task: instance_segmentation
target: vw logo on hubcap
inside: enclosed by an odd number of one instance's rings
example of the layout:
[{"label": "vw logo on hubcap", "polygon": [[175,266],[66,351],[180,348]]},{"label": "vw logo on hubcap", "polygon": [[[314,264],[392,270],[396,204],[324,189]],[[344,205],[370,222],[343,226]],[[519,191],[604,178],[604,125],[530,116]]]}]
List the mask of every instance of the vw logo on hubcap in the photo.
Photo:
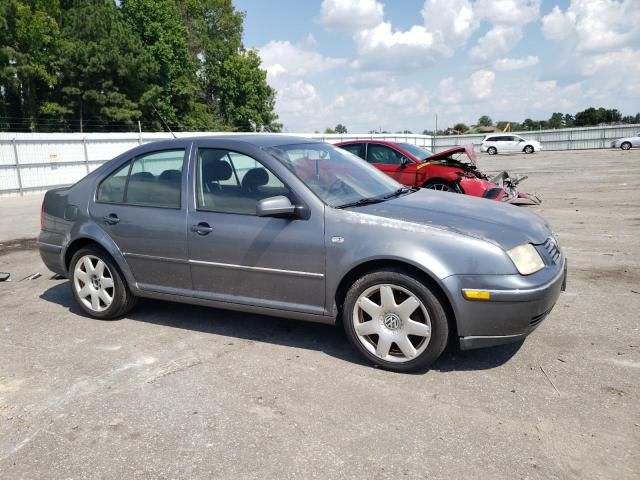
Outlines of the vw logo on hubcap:
[{"label": "vw logo on hubcap", "polygon": [[401,325],[401,320],[399,316],[397,314],[393,313],[388,313],[384,316],[383,321],[383,323],[386,328],[390,330],[397,330]]}]

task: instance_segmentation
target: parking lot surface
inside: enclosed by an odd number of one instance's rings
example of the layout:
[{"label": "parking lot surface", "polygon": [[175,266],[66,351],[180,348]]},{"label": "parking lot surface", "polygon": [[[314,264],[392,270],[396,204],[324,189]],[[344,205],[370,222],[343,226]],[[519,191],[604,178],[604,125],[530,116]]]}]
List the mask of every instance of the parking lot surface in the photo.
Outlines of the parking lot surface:
[{"label": "parking lot surface", "polygon": [[[640,479],[640,151],[600,150],[480,157],[479,167],[492,173],[504,169],[529,176],[521,189],[541,195],[544,205],[531,208],[550,222],[569,260],[569,285],[551,314],[523,344],[466,352],[450,349],[428,372],[411,375],[390,373],[362,364],[339,328],[157,301],[142,301],[124,320],[100,321],[85,317],[74,303],[67,280],[53,278],[41,262],[29,233],[38,228],[39,200],[35,197],[0,202],[0,270],[12,273],[11,282],[0,283],[0,478],[347,478]],[[37,272],[43,275],[33,280],[20,280]]]}]

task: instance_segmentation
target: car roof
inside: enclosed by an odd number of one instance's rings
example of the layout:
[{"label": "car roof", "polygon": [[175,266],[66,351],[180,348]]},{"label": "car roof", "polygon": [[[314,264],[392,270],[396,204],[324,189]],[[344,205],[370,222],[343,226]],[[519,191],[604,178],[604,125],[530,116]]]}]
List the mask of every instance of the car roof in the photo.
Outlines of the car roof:
[{"label": "car roof", "polygon": [[217,135],[210,135],[187,137],[179,137],[168,142],[175,141],[215,140],[226,141],[231,140],[245,143],[260,147],[267,147],[294,144],[313,143],[323,143],[322,140],[290,135],[267,133],[262,134],[239,134]]}]

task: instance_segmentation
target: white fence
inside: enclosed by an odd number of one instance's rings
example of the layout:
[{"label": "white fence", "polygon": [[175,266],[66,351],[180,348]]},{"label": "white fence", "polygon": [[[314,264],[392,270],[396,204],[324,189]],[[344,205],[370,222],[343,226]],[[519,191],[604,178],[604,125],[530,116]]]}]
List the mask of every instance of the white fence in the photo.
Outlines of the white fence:
[{"label": "white fence", "polygon": [[[40,192],[59,186],[72,184],[106,161],[139,144],[172,138],[169,133],[101,133],[87,134],[73,133],[69,134],[49,133],[0,133],[0,196]],[[551,150],[605,148],[609,146],[611,139],[632,135],[640,131],[640,125],[621,126],[527,132],[521,133],[525,137],[541,141],[544,149]],[[433,136],[406,134],[304,134],[290,134],[332,143],[354,139],[381,139],[396,142],[412,143],[437,151],[457,145],[470,144],[479,145],[485,135]],[[211,133],[176,133],[177,136],[203,136]]]}]

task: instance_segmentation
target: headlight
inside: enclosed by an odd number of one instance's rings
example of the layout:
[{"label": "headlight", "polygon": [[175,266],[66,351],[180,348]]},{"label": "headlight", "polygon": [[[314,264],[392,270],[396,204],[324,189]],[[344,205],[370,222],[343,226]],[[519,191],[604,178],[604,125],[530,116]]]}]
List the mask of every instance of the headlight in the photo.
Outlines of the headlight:
[{"label": "headlight", "polygon": [[507,253],[513,262],[520,274],[527,275],[534,273],[544,268],[544,263],[536,249],[532,244],[524,244],[507,251]]}]

